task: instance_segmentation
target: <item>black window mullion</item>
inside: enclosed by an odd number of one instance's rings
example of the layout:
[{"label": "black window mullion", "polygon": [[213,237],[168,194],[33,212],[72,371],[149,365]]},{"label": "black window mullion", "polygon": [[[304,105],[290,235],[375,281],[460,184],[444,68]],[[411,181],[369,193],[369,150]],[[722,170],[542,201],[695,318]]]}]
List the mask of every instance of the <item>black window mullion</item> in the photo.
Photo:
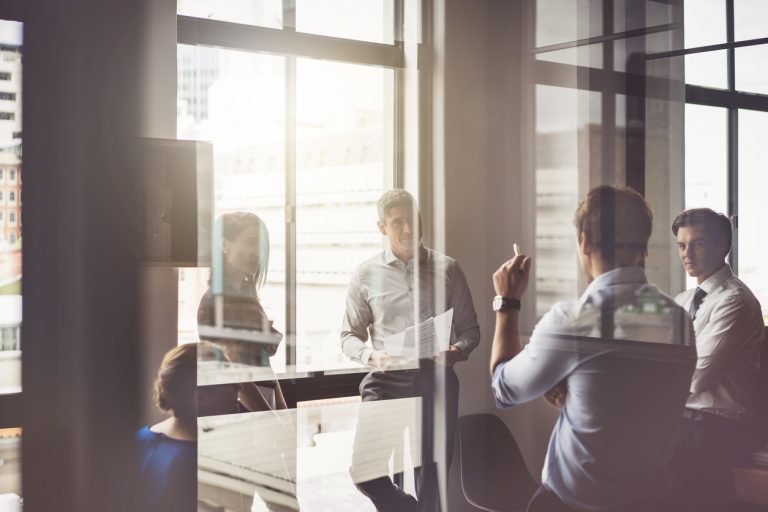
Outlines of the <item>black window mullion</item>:
[{"label": "black window mullion", "polygon": [[[729,261],[734,271],[738,274],[738,160],[738,109],[731,105],[728,109],[727,127],[728,141],[727,147],[728,157],[728,188],[727,192],[728,202],[728,214],[734,226],[733,232],[732,249],[729,256]],[[731,46],[727,49],[727,82],[729,94],[734,94],[736,90],[735,82],[736,74],[735,47]],[[726,23],[727,43],[732,44],[735,40],[735,29],[734,0],[726,0]]]},{"label": "black window mullion", "polygon": [[728,136],[728,214],[733,224],[733,232],[732,249],[730,253],[729,260],[734,272],[738,274],[738,242],[739,238],[738,207],[738,119],[739,110],[735,108],[728,108],[728,120],[727,124]]}]

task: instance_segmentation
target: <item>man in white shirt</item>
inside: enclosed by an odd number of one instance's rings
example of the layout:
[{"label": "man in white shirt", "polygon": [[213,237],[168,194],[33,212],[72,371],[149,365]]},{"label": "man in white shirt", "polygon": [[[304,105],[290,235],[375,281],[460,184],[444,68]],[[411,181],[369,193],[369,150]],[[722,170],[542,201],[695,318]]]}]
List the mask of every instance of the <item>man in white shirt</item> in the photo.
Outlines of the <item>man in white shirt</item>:
[{"label": "man in white shirt", "polygon": [[497,406],[507,408],[542,396],[562,410],[551,436],[542,475],[542,485],[530,501],[528,511],[659,511],[672,487],[668,465],[673,453],[679,424],[696,358],[691,322],[685,311],[647,281],[641,263],[646,253],[653,217],[646,201],[633,189],[604,186],[592,190],[576,211],[579,262],[591,282],[579,300],[555,304],[536,326],[528,344],[522,348],[518,331],[519,302],[527,288],[531,259],[520,254],[502,265],[494,275],[496,323],[490,367]]},{"label": "man in white shirt", "polygon": [[695,331],[698,359],[684,416],[679,446],[675,459],[675,470],[681,480],[680,491],[687,501],[698,500],[698,510],[720,510],[731,491],[730,467],[744,458],[750,438],[745,419],[756,401],[760,349],[764,336],[764,326],[760,304],[746,285],[734,275],[726,261],[731,248],[732,228],[730,220],[724,215],[707,208],[688,209],[676,217],[672,225],[682,263],[689,276],[696,278],[698,286],[679,294],[675,299],[692,317]]},{"label": "man in white shirt", "polygon": [[[464,274],[456,261],[421,245],[420,215],[414,198],[405,190],[395,189],[384,193],[378,202],[378,229],[388,240],[388,248],[358,265],[349,284],[341,337],[342,350],[350,359],[369,366],[374,370],[361,381],[360,390],[363,402],[421,397],[421,468],[416,471],[415,486],[418,500],[408,494],[387,476],[389,453],[403,446],[402,430],[411,428],[408,418],[383,418],[375,412],[386,408],[363,404],[358,421],[351,473],[357,487],[382,511],[436,510],[440,508],[435,460],[450,464],[458,406],[458,379],[452,367],[456,363],[467,359],[479,342],[480,334],[472,299]],[[448,349],[435,356],[408,362],[386,351],[383,339],[446,312],[453,309],[451,341]],[[438,430],[445,435],[445,453],[433,454],[433,435]],[[411,442],[416,444],[415,431],[411,429]],[[413,369],[395,371],[405,365]],[[368,446],[375,437],[377,446]]]}]

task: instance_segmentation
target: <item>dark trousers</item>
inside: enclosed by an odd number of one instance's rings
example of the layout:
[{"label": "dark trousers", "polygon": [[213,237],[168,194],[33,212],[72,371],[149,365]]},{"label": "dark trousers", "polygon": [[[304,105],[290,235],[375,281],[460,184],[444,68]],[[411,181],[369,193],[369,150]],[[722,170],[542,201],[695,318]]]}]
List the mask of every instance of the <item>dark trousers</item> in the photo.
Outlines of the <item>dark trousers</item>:
[{"label": "dark trousers", "polygon": [[731,467],[744,463],[748,458],[748,450],[751,438],[746,427],[734,421],[707,414],[700,414],[697,419],[683,419],[678,442],[671,466],[675,480],[673,499],[677,510],[693,510],[700,512],[728,510],[733,500],[733,478],[731,472]]},{"label": "dark trousers", "polygon": [[[453,370],[427,360],[422,362],[419,371],[393,372],[372,372],[363,379],[360,386],[362,401],[367,402],[417,397],[421,397],[421,434],[420,439],[411,441],[419,447],[421,465],[414,470],[417,499],[402,490],[402,474],[395,474],[394,482],[389,476],[381,476],[365,481],[355,483],[358,489],[370,499],[379,511],[440,511],[439,484],[442,469],[446,475],[452,459],[455,430],[458,414],[458,378]],[[355,451],[367,449],[362,439],[370,440],[372,432],[376,438],[393,440],[392,445],[378,450],[380,457],[388,459],[378,461],[385,467],[390,456],[402,447],[402,433],[406,427],[406,423],[400,423],[398,418],[383,418],[368,413],[363,403],[356,432]],[[446,434],[443,453],[435,453],[435,434],[439,429]],[[353,454],[353,465],[356,458]]]},{"label": "dark trousers", "polygon": [[[541,484],[530,500],[527,508],[527,512],[580,512],[580,510],[569,506],[562,502],[556,494],[542,485]],[[670,504],[665,500],[654,500],[649,502],[631,504],[611,510],[610,512],[683,512],[685,511],[670,508]]]}]

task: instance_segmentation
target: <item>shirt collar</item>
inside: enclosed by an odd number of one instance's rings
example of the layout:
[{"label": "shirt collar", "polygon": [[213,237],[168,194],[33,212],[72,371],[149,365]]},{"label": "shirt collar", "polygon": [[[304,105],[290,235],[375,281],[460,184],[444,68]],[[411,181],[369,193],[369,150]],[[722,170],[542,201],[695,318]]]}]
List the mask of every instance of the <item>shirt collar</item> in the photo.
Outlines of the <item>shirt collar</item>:
[{"label": "shirt collar", "polygon": [[725,263],[724,266],[700,284],[697,286],[709,294],[710,294],[718,288],[728,279],[734,275],[729,264]]},{"label": "shirt collar", "polygon": [[[401,261],[392,251],[388,243],[384,253],[384,260],[385,264],[389,265],[396,261]],[[419,261],[422,262],[427,261],[429,256],[429,250],[420,243],[419,242],[418,253]]]},{"label": "shirt collar", "polygon": [[590,298],[599,293],[599,291],[611,286],[626,284],[645,284],[647,281],[643,267],[631,266],[633,267],[620,267],[604,273],[596,277],[589,285],[582,296],[580,300],[582,304],[586,303]]}]

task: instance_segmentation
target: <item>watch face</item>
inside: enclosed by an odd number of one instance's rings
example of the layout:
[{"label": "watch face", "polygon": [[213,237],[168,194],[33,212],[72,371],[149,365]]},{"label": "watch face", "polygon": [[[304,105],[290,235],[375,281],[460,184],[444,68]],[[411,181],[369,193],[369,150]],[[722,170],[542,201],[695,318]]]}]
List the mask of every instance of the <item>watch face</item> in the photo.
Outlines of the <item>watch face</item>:
[{"label": "watch face", "polygon": [[492,307],[493,311],[500,311],[503,305],[503,299],[502,297],[497,295],[498,296],[495,296],[492,303]]}]

